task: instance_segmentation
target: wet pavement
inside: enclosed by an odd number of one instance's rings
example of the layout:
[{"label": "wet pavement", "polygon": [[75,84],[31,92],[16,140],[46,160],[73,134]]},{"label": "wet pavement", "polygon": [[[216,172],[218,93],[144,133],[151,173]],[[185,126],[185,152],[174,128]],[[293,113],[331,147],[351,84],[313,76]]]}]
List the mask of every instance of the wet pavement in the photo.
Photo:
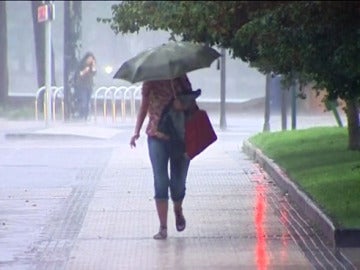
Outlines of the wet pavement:
[{"label": "wet pavement", "polygon": [[[229,116],[227,131],[220,130],[215,116],[211,115],[219,140],[192,161],[187,180],[187,194],[184,204],[184,214],[187,220],[187,229],[180,233],[175,230],[175,220],[170,206],[168,226],[168,240],[156,241],[152,237],[159,227],[153,197],[152,175],[144,134],[140,139],[136,149],[130,149],[128,143],[133,130],[132,122],[122,123],[54,123],[46,127],[42,122],[23,121],[15,122],[0,120],[1,131],[0,148],[0,269],[72,269],[76,270],[87,269],[289,269],[357,269],[356,257],[359,249],[335,249],[324,240],[276,185],[273,179],[241,151],[243,140],[262,130],[263,119],[261,115]],[[336,125],[335,119],[328,115],[315,118],[303,117],[297,121],[303,127],[318,125]],[[280,121],[275,118],[271,124],[272,130],[280,128]]]}]

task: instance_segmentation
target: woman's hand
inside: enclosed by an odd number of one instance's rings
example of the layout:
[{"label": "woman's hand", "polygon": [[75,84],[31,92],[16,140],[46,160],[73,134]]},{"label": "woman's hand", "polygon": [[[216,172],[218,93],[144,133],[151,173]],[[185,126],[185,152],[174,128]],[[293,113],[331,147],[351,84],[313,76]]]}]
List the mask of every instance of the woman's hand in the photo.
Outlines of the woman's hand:
[{"label": "woman's hand", "polygon": [[131,148],[135,148],[136,146],[136,140],[138,140],[140,136],[139,134],[135,134],[131,137],[130,144]]},{"label": "woman's hand", "polygon": [[87,66],[81,71],[80,72],[80,76],[84,76],[86,74],[90,71],[90,67],[88,66]]}]

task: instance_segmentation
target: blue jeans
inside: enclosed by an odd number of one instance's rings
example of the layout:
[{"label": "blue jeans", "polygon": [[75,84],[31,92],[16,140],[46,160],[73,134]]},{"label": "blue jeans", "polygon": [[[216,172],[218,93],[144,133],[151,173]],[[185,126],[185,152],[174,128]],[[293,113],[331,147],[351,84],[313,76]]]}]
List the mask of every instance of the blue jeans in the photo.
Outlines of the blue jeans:
[{"label": "blue jeans", "polygon": [[76,95],[78,103],[78,107],[79,117],[86,120],[88,118],[90,101],[91,97],[92,89],[90,88],[83,87],[81,88],[76,89]]},{"label": "blue jeans", "polygon": [[[154,137],[148,136],[148,147],[150,159],[152,165],[154,180],[155,195],[154,198],[160,200],[169,200],[169,194],[168,192],[170,187],[171,198],[174,202],[178,202],[184,199],[185,195],[186,185],[186,179],[190,161],[191,160],[183,155],[175,157],[171,157],[170,152],[170,145],[169,141],[162,140]],[[170,176],[169,178],[168,166],[170,160]]]}]

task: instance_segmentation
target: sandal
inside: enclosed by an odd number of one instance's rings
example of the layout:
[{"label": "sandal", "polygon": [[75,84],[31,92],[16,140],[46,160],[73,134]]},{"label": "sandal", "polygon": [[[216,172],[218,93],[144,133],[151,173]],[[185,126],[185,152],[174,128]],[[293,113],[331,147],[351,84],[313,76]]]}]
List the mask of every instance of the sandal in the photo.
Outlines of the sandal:
[{"label": "sandal", "polygon": [[159,232],[152,237],[156,240],[163,240],[167,238],[167,227],[163,226],[160,226],[159,231]]},{"label": "sandal", "polygon": [[186,221],[182,213],[182,211],[178,211],[180,212],[175,212],[176,223],[176,227],[177,231],[181,232],[182,231],[186,228]]}]

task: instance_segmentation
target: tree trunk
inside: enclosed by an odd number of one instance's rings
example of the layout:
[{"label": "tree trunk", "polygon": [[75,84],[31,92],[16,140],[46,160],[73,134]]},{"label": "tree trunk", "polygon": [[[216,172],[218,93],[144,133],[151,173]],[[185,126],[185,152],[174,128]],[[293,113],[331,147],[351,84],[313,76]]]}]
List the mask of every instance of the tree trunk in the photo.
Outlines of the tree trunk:
[{"label": "tree trunk", "polygon": [[348,125],[348,148],[351,150],[360,150],[360,135],[359,114],[358,103],[357,99],[353,99],[351,100],[347,100],[346,103],[346,110]]},{"label": "tree trunk", "polygon": [[8,68],[8,60],[7,53],[8,55],[7,44],[7,26],[6,5],[6,1],[0,1],[0,56],[0,104],[3,105],[5,104],[8,96],[9,79]]},{"label": "tree trunk", "polygon": [[71,89],[69,83],[70,77],[74,73],[80,59],[81,37],[81,1],[64,1],[64,68],[63,77],[64,92],[65,108],[65,119],[68,120],[72,112],[72,108],[71,103],[73,98],[70,91]]}]

